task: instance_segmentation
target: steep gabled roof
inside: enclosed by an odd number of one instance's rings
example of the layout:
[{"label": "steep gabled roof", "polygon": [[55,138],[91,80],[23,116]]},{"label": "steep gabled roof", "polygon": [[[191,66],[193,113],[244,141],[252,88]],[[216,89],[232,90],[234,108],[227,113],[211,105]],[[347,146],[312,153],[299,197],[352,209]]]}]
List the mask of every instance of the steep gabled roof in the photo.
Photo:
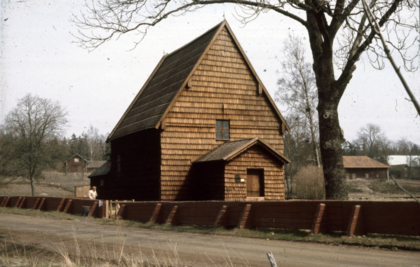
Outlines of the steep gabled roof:
[{"label": "steep gabled roof", "polygon": [[191,42],[169,54],[163,57],[151,75],[126,111],[109,136],[108,141],[133,133],[143,130],[153,128],[159,128],[161,123],[192,75],[223,28],[226,28],[255,78],[287,131],[290,129],[250,63],[244,52],[229,26],[227,22],[224,21]]},{"label": "steep gabled roof", "polygon": [[234,141],[225,142],[201,157],[197,159],[194,163],[216,161],[229,161],[237,156],[249,148],[256,144],[260,145],[281,161],[284,163],[290,163],[290,160],[286,158],[286,157],[279,153],[266,142],[261,139],[262,138],[256,137],[252,138]]},{"label": "steep gabled roof", "polygon": [[382,163],[371,158],[367,156],[343,156],[343,162],[344,168],[390,168],[390,166]]}]

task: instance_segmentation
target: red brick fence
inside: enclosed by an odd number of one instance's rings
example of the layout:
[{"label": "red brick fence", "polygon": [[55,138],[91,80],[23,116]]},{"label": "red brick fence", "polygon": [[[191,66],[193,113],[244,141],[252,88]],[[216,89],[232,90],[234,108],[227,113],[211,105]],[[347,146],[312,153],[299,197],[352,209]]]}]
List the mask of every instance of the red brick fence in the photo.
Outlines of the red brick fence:
[{"label": "red brick fence", "polygon": [[31,209],[35,209],[45,211],[53,211],[69,213],[74,214],[82,214],[82,206],[87,206],[91,207],[88,216],[100,217],[101,218],[105,217],[106,212],[105,209],[105,205],[99,206],[99,200],[93,200],[82,198],[71,198],[49,197],[20,197],[15,196],[11,197],[0,197],[0,207],[11,207]]},{"label": "red brick fence", "polygon": [[[321,233],[337,231],[346,232],[350,235],[372,233],[420,236],[420,206],[417,202],[351,201],[278,201],[244,202],[207,201],[205,202],[130,202],[122,203],[118,216],[123,219],[145,222],[164,223],[176,225],[196,225],[212,227],[265,228],[308,229],[316,233]],[[0,197],[0,207],[9,207],[32,208],[37,209],[66,212],[76,214],[81,214],[81,206],[91,206],[91,216],[100,217],[105,217],[106,212],[105,205],[98,207],[98,200],[92,200],[72,198],[56,198],[48,197],[44,198],[32,197]]]}]

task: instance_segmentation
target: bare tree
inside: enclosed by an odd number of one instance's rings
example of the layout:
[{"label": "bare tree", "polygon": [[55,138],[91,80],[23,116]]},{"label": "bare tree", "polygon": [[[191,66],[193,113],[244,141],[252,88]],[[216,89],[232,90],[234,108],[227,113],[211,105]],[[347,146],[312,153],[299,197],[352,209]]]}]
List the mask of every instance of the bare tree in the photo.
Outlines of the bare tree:
[{"label": "bare tree", "polygon": [[293,190],[294,176],[300,169],[308,164],[311,149],[309,139],[309,135],[305,127],[305,123],[303,119],[297,115],[289,115],[284,118],[287,120],[291,130],[285,133],[284,144],[284,150],[285,156],[291,160],[291,163],[285,165],[286,189],[289,196],[293,195]]},{"label": "bare tree", "polygon": [[313,156],[315,160],[315,164],[320,168],[320,162],[318,150],[318,121],[316,117],[316,108],[318,100],[315,76],[312,69],[312,65],[306,61],[304,47],[301,39],[293,35],[289,35],[289,39],[285,42],[283,50],[284,54],[284,59],[282,63],[282,78],[277,81],[279,86],[275,96],[276,101],[284,104],[288,107],[288,111],[292,114],[300,114],[305,130],[309,133]]},{"label": "bare tree", "polygon": [[[138,33],[139,43],[149,28],[170,17],[181,15],[209,5],[230,3],[242,8],[239,18],[243,23],[247,23],[267,11],[272,11],[296,21],[307,30],[314,64],[313,65],[318,91],[318,110],[321,152],[327,199],[347,199],[347,193],[343,166],[341,145],[344,139],[339,122],[338,105],[356,69],[356,63],[366,51],[372,65],[379,69],[383,68],[386,55],[382,48],[378,34],[368,22],[361,0],[337,0],[333,1],[313,0],[184,0],[177,1],[163,0],[97,0],[87,4],[85,13],[73,17],[73,21],[79,26],[79,31],[76,35],[81,46],[88,49],[94,49],[106,42],[127,33]],[[415,0],[398,0],[382,1],[372,0],[369,4],[372,13],[379,19],[378,27],[386,33],[387,41],[403,61],[406,70],[416,70],[418,51],[418,14],[419,2]],[[411,48],[416,51],[410,53]]]},{"label": "bare tree", "polygon": [[364,154],[370,157],[380,161],[386,163],[388,154],[387,156],[388,147],[390,142],[389,142],[379,126],[374,124],[367,124],[366,126],[361,128],[358,133],[358,138],[356,142],[362,150]]},{"label": "bare tree", "polygon": [[29,177],[31,184],[32,196],[35,195],[34,181],[39,175],[41,171],[46,165],[48,157],[45,143],[48,139],[60,134],[63,127],[67,122],[66,117],[67,113],[63,109],[58,102],[53,101],[28,94],[18,101],[17,105],[6,117],[4,131],[12,137],[14,141],[15,150],[14,161],[23,172]]},{"label": "bare tree", "polygon": [[86,134],[87,143],[89,148],[90,158],[89,160],[96,160],[103,159],[104,151],[104,144],[106,139],[104,135],[99,134],[98,129],[90,125],[88,130]]}]

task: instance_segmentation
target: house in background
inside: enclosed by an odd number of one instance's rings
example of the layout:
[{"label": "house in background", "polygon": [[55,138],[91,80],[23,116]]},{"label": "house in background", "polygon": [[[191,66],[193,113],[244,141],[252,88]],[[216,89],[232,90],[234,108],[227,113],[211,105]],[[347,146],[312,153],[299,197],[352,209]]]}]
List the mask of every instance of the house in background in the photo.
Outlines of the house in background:
[{"label": "house in background", "polygon": [[390,166],[382,163],[371,158],[366,156],[343,156],[343,162],[344,168],[346,175],[346,180],[359,178],[368,179],[372,179],[389,180],[389,170]]},{"label": "house in background", "polygon": [[284,165],[290,161],[283,156],[283,134],[289,128],[249,61],[226,21],[224,21],[201,36],[170,54],[164,56],[109,136],[107,141],[111,143],[111,156],[109,161],[89,176],[92,186],[96,186],[100,197],[106,199],[169,200],[280,200],[285,198],[284,185]]},{"label": "house in background", "polygon": [[79,173],[86,172],[87,160],[82,157],[78,154],[77,153],[65,161],[65,169],[66,173]]},{"label": "house in background", "polygon": [[395,178],[404,179],[420,179],[420,156],[416,155],[389,155],[388,158],[388,162],[391,167],[390,171],[391,175]]}]

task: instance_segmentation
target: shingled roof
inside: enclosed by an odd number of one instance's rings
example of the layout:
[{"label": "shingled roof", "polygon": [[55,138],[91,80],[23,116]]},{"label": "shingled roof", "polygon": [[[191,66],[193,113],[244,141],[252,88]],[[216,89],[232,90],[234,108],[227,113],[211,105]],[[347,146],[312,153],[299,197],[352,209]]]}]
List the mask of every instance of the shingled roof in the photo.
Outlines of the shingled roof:
[{"label": "shingled roof", "polygon": [[390,168],[390,166],[377,161],[367,156],[343,156],[343,162],[344,168]]},{"label": "shingled roof", "polygon": [[96,176],[101,176],[105,175],[109,173],[111,169],[111,161],[106,161],[104,164],[97,169],[91,174],[87,177],[89,178],[98,177]]},{"label": "shingled roof", "polygon": [[254,137],[256,138],[252,138],[234,141],[225,142],[201,157],[193,163],[216,161],[222,161],[220,160],[228,161],[232,159],[243,152],[247,149],[256,144],[259,144],[280,160],[285,163],[289,163],[291,161],[279,153],[266,142],[258,137]]},{"label": "shingled roof", "polygon": [[223,28],[226,27],[255,77],[285,127],[286,131],[290,129],[254,70],[226,21],[224,21],[186,45],[163,57],[145,84],[126,111],[109,136],[107,141],[111,140],[133,133],[152,128],[158,128],[170,106],[176,99],[179,94],[185,86],[189,78],[193,73],[216,38]]}]

